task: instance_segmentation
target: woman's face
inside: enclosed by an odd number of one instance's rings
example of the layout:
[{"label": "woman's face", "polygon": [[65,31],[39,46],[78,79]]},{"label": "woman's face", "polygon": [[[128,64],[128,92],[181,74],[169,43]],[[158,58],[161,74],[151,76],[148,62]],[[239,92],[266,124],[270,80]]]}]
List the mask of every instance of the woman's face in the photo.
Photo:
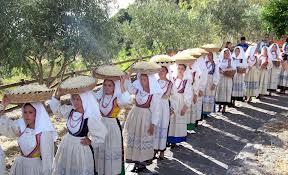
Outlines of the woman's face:
[{"label": "woman's face", "polygon": [[26,125],[29,126],[33,125],[35,124],[36,114],[36,109],[30,104],[25,104],[24,108],[23,109],[23,118],[25,122]]},{"label": "woman's face", "polygon": [[167,69],[168,68],[162,67],[159,72],[158,74],[160,78],[161,79],[165,79],[168,72]]},{"label": "woman's face", "polygon": [[103,88],[105,95],[113,95],[114,91],[114,86],[115,88],[114,82],[111,80],[104,80],[103,87]]},{"label": "woman's face", "polygon": [[224,59],[229,59],[230,58],[230,54],[228,50],[227,50],[225,51],[224,52]]},{"label": "woman's face", "polygon": [[274,44],[272,48],[272,52],[277,52],[277,48],[275,44]]},{"label": "woman's face", "polygon": [[179,64],[177,69],[178,71],[178,75],[179,75],[183,76],[186,69],[186,67],[184,65],[180,64]]},{"label": "woman's face", "polygon": [[78,109],[82,109],[83,105],[82,107],[82,102],[81,98],[79,94],[74,94],[71,96],[71,100],[73,107],[77,110]]},{"label": "woman's face", "polygon": [[149,88],[149,84],[148,77],[146,74],[141,74],[140,77],[140,82],[142,87],[145,88]]},{"label": "woman's face", "polygon": [[213,60],[213,53],[211,52],[209,52],[207,56],[209,61],[212,62]]},{"label": "woman's face", "polygon": [[240,55],[240,50],[241,49],[237,48],[235,50],[235,54],[238,58],[239,53]]}]

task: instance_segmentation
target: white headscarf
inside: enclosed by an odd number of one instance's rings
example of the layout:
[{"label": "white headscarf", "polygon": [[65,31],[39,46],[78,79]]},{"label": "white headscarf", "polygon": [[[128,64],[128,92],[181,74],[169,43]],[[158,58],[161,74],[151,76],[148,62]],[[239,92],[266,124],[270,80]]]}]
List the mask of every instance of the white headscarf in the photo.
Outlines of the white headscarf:
[{"label": "white headscarf", "polygon": [[[274,43],[273,44],[269,46],[269,52],[270,52],[272,56],[272,60],[277,60],[278,58],[281,59],[282,58],[280,54],[280,52],[281,52],[279,47],[278,44]],[[276,46],[277,50],[276,48],[276,53],[278,57],[276,58],[274,58],[272,54],[272,50],[273,46]]]},{"label": "white headscarf", "polygon": [[98,103],[96,99],[93,95],[92,91],[86,91],[86,92],[79,94],[82,101],[82,105],[84,110],[84,119],[93,117],[98,118],[101,116]]},{"label": "white headscarf", "polygon": [[[235,46],[232,56],[233,60],[234,58],[233,62],[234,60],[234,65],[237,67],[241,67],[246,68],[248,66],[247,62],[247,58],[246,58],[244,50],[241,46],[237,46],[236,48]],[[241,50],[240,51],[239,55],[237,57],[235,51],[237,49]],[[240,63],[240,59],[242,59],[242,63]]]},{"label": "white headscarf", "polygon": [[[36,111],[35,126],[35,130],[34,128],[35,134],[38,134],[42,132],[53,132],[53,137],[55,142],[58,136],[57,132],[54,127],[45,108],[42,103],[36,102],[34,103],[30,103]],[[23,118],[22,118],[18,120],[17,121],[18,125],[22,134],[24,131],[27,127]],[[22,108],[22,114],[24,111],[24,104]]]},{"label": "white headscarf", "polygon": [[261,50],[261,54],[259,56],[261,63],[261,65],[265,63],[266,62],[266,58],[265,60],[263,56],[264,52],[264,49],[267,49],[268,62],[270,62],[271,64],[272,60],[272,55],[269,48],[267,46],[263,46],[263,48]]},{"label": "white headscarf", "polygon": [[[155,74],[150,75],[148,74],[149,88],[150,92],[148,93],[153,94],[161,93],[161,88],[155,76]],[[143,92],[144,91],[139,79],[140,79],[140,75],[142,74],[137,74],[137,79],[133,82],[133,86],[137,89]]]},{"label": "white headscarf", "polygon": [[228,61],[226,60],[224,60],[224,53],[225,51],[229,51],[229,55],[230,55],[229,59],[231,59],[231,68],[234,69],[236,68],[234,64],[234,62],[232,58],[230,50],[228,48],[224,48],[221,52],[219,56],[219,68],[223,70],[227,69],[228,63]]}]

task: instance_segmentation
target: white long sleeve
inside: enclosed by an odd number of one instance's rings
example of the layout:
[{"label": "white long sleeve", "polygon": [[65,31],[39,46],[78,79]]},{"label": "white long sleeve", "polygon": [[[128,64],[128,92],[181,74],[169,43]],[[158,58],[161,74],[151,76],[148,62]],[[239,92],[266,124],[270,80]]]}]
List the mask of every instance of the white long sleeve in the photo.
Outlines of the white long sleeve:
[{"label": "white long sleeve", "polygon": [[117,98],[117,104],[120,106],[124,106],[130,104],[131,100],[131,97],[129,93],[127,92],[129,91],[125,91],[125,92],[118,95]]},{"label": "white long sleeve", "polygon": [[190,80],[187,80],[187,83],[184,90],[184,102],[186,106],[190,106],[192,102],[192,97],[193,93],[192,95],[193,89],[192,84]]},{"label": "white long sleeve", "polygon": [[54,97],[52,97],[52,98],[49,102],[50,107],[54,115],[59,118],[63,118],[67,119],[68,118],[71,111],[72,111],[73,107],[72,105],[61,105],[60,101],[58,100]]},{"label": "white long sleeve", "polygon": [[43,170],[42,171],[43,175],[51,175],[52,173],[52,169],[54,154],[54,143],[53,132],[44,132],[41,134],[40,145],[41,156],[42,162],[42,166]]},{"label": "white long sleeve", "polygon": [[213,84],[217,86],[219,82],[220,78],[219,66],[216,64],[215,66],[215,70],[213,76]]},{"label": "white long sleeve", "polygon": [[151,116],[151,120],[152,124],[157,125],[158,125],[160,117],[160,112],[159,108],[161,96],[160,94],[153,94],[152,100],[150,106]]},{"label": "white long sleeve", "polygon": [[107,130],[105,126],[102,122],[99,117],[92,117],[88,118],[88,124],[89,134],[88,132],[89,137],[91,140],[91,146],[95,148],[99,146],[99,145],[104,143],[106,134],[107,134]]},{"label": "white long sleeve", "polygon": [[14,120],[7,118],[9,117],[4,116],[0,116],[0,135],[3,135],[7,137],[14,138],[18,137],[20,133],[20,129],[17,123],[17,120],[14,121]]},{"label": "white long sleeve", "polygon": [[127,88],[127,90],[130,94],[134,94],[135,95],[137,91],[137,90],[133,85],[130,80],[126,80],[124,84],[125,88],[126,90]]}]

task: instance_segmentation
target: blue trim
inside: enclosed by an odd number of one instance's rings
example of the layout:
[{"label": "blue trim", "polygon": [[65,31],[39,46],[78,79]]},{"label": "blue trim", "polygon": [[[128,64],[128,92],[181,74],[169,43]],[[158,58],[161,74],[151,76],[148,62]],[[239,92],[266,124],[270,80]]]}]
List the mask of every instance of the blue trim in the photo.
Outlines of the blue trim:
[{"label": "blue trim", "polygon": [[167,141],[169,143],[175,144],[178,143],[185,142],[186,141],[186,137],[176,137],[168,136]]}]

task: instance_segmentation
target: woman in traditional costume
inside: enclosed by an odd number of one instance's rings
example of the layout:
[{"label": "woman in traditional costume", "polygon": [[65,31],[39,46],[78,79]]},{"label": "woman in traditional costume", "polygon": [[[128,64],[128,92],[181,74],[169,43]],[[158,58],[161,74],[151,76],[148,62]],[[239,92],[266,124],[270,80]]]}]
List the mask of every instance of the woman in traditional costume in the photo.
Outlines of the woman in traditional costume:
[{"label": "woman in traditional costume", "polygon": [[[154,133],[155,129],[158,124],[160,116],[160,111],[161,89],[159,84],[155,76],[155,73],[158,72],[161,67],[155,63],[147,62],[138,62],[132,67],[137,73],[137,78],[132,85],[131,81],[126,81],[126,86],[129,93],[135,95],[135,104],[129,112],[124,127],[123,138],[124,136],[124,150],[126,161],[136,163],[132,171],[133,172],[140,172],[146,169],[147,163],[151,163],[154,155]],[[146,73],[145,70],[153,70],[153,72]]]},{"label": "woman in traditional costume", "polygon": [[[198,123],[202,118],[202,111],[203,97],[205,89],[207,85],[208,73],[205,62],[205,56],[209,53],[203,49],[199,48],[191,49],[191,50],[200,53],[200,57],[198,58],[197,59],[195,63],[192,62],[189,66],[191,67],[191,64],[193,64],[192,67],[191,72],[192,70],[192,80],[193,96],[192,100],[194,101],[195,99],[196,103],[192,102],[191,105],[191,112],[190,121],[188,121],[187,128],[187,132],[192,134],[196,134],[195,129],[197,127]],[[192,55],[193,57],[193,52]]]},{"label": "woman in traditional costume", "polygon": [[245,91],[246,91],[245,82],[245,74],[248,66],[247,61],[244,50],[241,46],[236,46],[238,47],[235,47],[232,57],[234,64],[237,70],[236,73],[233,78],[232,97],[232,103],[235,108],[235,101],[244,101]]},{"label": "woman in traditional costume", "polygon": [[120,113],[121,108],[130,103],[130,94],[125,90],[124,83],[125,79],[122,76],[126,75],[115,66],[102,66],[95,71],[96,77],[104,80],[103,85],[95,94],[95,96],[99,104],[100,111],[102,115],[102,121],[106,127],[108,132],[106,136],[104,144],[99,146],[98,148],[94,149],[95,153],[95,163],[98,175],[114,175],[121,174],[121,170],[125,172],[124,162],[122,129],[118,117]]},{"label": "woman in traditional costume", "polygon": [[271,69],[269,69],[268,76],[268,87],[269,95],[271,95],[271,92],[275,92],[277,90],[279,82],[281,70],[281,66],[282,58],[280,54],[280,49],[278,45],[279,44],[274,43],[269,47],[269,51],[272,57],[272,62],[273,64]]},{"label": "woman in traditional costume", "polygon": [[[67,121],[66,125],[67,125],[68,132],[61,141],[54,160],[53,171],[53,175],[79,175],[83,174],[88,175],[94,175],[95,172],[93,154],[93,149],[95,149],[101,144],[103,144],[107,132],[106,128],[100,119],[101,115],[99,109],[98,103],[93,95],[92,89],[96,86],[96,81],[94,78],[86,76],[79,76],[68,79],[61,84],[57,95],[49,102],[52,112],[59,118],[65,118]],[[61,105],[60,100],[60,96],[66,94],[66,92],[71,93],[71,101],[72,105]]]},{"label": "woman in traditional costume", "polygon": [[259,69],[257,57],[257,51],[256,46],[249,46],[246,52],[246,56],[248,65],[248,70],[245,76],[245,83],[246,91],[245,96],[247,97],[247,101],[249,104],[252,100],[252,97],[257,97],[259,94]]},{"label": "woman in traditional costume", "polygon": [[272,67],[273,66],[272,61],[272,55],[271,55],[268,47],[264,46],[261,51],[261,53],[258,58],[259,62],[260,70],[259,87],[259,98],[263,95],[267,95],[268,83],[269,71]]},{"label": "woman in traditional costume", "polygon": [[[16,158],[11,168],[10,173],[12,175],[51,175],[52,171],[53,158],[54,154],[54,143],[57,138],[57,133],[53,126],[48,114],[45,108],[42,103],[38,102],[30,102],[32,103],[27,103],[22,106],[22,118],[14,121],[6,117],[1,114],[0,121],[0,134],[8,137],[17,138],[18,143],[21,153],[21,155]],[[10,99],[6,96],[4,96],[2,101],[3,109],[10,103]]]},{"label": "woman in traditional costume", "polygon": [[155,62],[161,66],[161,68],[159,72],[156,77],[161,89],[161,98],[159,108],[160,113],[159,117],[159,123],[160,124],[155,127],[154,148],[154,156],[156,159],[156,155],[160,152],[159,159],[162,160],[164,159],[164,152],[166,149],[167,142],[168,130],[170,115],[170,103],[169,99],[171,94],[172,85],[173,85],[171,81],[169,79],[171,78],[170,73],[171,72],[170,68],[172,63],[174,62],[171,57],[170,57],[166,55],[157,55],[151,58],[151,62]]},{"label": "woman in traditional costume", "polygon": [[[216,104],[219,104],[219,107],[218,112],[220,112],[222,108],[222,113],[223,112],[226,112],[226,105],[232,104],[231,103],[232,90],[233,82],[233,78],[236,71],[236,68],[233,62],[229,49],[225,48],[221,51],[219,58],[219,65],[220,77],[219,84],[217,88],[216,95]],[[222,106],[223,104],[223,108]]]},{"label": "woman in traditional costume", "polygon": [[[171,113],[170,120],[169,129],[167,142],[173,147],[178,143],[186,141],[187,131],[187,121],[190,121],[190,117],[191,113],[189,112],[192,101],[192,95],[193,91],[192,86],[192,79],[187,77],[188,75],[191,76],[191,72],[187,68],[186,64],[191,63],[190,55],[186,55],[189,60],[181,60],[183,56],[175,55],[176,62],[177,66],[174,67],[178,70],[174,72],[173,81],[172,79],[173,84],[170,98],[172,114]],[[197,98],[193,101],[196,103]]]},{"label": "woman in traditional costume", "polygon": [[203,103],[203,116],[206,117],[211,113],[215,112],[215,102],[216,88],[218,85],[218,84],[220,77],[219,67],[217,63],[215,63],[214,59],[215,55],[211,52],[210,51],[206,57],[205,62],[206,65],[205,65],[208,71],[207,85],[204,92]]}]

